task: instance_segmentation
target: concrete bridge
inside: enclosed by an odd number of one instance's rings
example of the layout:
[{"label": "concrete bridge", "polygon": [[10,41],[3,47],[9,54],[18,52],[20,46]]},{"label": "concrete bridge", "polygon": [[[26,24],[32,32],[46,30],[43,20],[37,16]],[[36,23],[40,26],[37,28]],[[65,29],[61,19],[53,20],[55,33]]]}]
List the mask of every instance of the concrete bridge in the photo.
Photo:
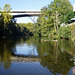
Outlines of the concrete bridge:
[{"label": "concrete bridge", "polygon": [[[24,11],[20,10],[22,11],[16,10],[18,11],[11,11],[11,13],[8,13],[13,16],[13,18],[23,17],[27,17],[36,16],[40,16],[41,15],[41,11]],[[1,10],[0,13],[2,12]]]}]

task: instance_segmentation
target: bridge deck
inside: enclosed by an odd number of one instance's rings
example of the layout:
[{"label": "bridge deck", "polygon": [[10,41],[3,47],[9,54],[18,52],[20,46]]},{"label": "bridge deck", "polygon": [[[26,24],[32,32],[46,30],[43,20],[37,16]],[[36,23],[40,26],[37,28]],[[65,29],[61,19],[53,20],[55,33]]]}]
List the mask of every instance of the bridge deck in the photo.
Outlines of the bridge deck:
[{"label": "bridge deck", "polygon": [[[14,17],[12,18],[23,17],[27,17],[30,16],[28,17],[33,16],[40,16],[41,15],[41,11],[11,11],[11,13],[8,13]],[[3,12],[5,11],[0,11],[0,13]]]}]

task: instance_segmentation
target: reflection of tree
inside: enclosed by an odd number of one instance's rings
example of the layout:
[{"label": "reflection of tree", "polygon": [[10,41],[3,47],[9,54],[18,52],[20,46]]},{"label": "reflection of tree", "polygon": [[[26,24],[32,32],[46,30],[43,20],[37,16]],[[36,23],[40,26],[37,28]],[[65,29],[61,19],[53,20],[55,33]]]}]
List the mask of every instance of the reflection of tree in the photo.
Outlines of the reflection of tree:
[{"label": "reflection of tree", "polygon": [[1,65],[1,56],[0,58],[0,67]]},{"label": "reflection of tree", "polygon": [[4,67],[7,69],[10,67],[11,63],[11,55],[13,51],[12,49],[15,45],[17,40],[16,38],[11,38],[13,39],[9,38],[7,39],[0,39],[0,62],[3,62],[4,63]]},{"label": "reflection of tree", "polygon": [[5,68],[8,69],[10,67],[11,63],[11,53],[10,53],[8,48],[7,48],[5,44],[4,45],[4,53],[3,60]]},{"label": "reflection of tree", "polygon": [[[44,42],[38,43],[37,47],[38,49],[37,48],[38,52],[38,53],[40,57],[41,62],[40,62],[43,67],[47,67],[47,69],[51,70],[49,71],[55,74],[56,75],[56,73],[63,74],[63,75],[67,75],[69,71],[70,67],[71,68],[73,64],[74,63],[69,60],[71,57],[72,56],[68,54],[68,50],[70,53],[71,45],[70,47],[71,44],[67,42],[69,41],[59,42],[61,41],[57,42]],[[63,52],[62,50],[63,48]],[[64,47],[61,47],[62,46]]]},{"label": "reflection of tree", "polygon": [[66,52],[74,57],[75,57],[75,43],[74,43],[71,41],[63,40],[59,40],[59,48],[60,46],[61,50],[66,51]]}]

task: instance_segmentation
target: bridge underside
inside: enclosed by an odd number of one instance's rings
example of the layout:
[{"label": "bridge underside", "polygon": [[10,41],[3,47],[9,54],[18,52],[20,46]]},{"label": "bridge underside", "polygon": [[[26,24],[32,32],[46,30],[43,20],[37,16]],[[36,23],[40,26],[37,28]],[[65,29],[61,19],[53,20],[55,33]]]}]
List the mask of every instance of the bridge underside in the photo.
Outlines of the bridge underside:
[{"label": "bridge underside", "polygon": [[12,14],[13,18],[25,17],[37,16],[40,16],[40,14],[21,14],[17,15],[13,15]]}]

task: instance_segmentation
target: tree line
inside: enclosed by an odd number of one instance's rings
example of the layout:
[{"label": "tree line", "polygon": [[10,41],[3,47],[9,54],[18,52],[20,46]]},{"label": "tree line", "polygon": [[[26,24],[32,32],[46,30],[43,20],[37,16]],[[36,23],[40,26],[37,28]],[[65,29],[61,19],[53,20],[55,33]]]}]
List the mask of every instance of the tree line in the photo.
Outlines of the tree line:
[{"label": "tree line", "polygon": [[71,31],[70,27],[66,27],[65,29],[65,27],[61,27],[61,24],[65,24],[63,23],[67,24],[71,23],[71,18],[75,17],[74,16],[73,8],[70,2],[68,1],[70,0],[56,0],[52,1],[49,5],[42,7],[42,10],[41,8],[42,15],[38,18],[36,27],[36,31],[37,29],[38,31],[36,34],[40,36],[45,36],[50,37],[54,39],[56,39],[60,37],[65,38],[70,38],[71,32]]},{"label": "tree line", "polygon": [[[9,17],[8,12],[12,13],[10,12],[11,8],[9,4],[6,4],[3,9],[5,11],[3,12],[2,13],[2,14],[0,22],[1,22],[0,25],[0,33],[3,33],[0,35],[6,34],[6,35],[8,34],[17,35],[15,34],[20,35],[20,34],[26,36],[32,35],[41,37],[44,36],[45,36],[52,39],[64,38],[69,39],[71,38],[71,33],[72,35],[71,29],[72,31],[71,27],[66,27],[66,29],[63,25],[62,27],[60,26],[65,24],[66,25],[72,22],[71,18],[75,18],[74,17],[73,7],[69,1],[70,0],[55,0],[53,1],[49,4],[48,5],[41,8],[41,13],[42,13],[38,18],[36,23],[30,23],[24,24],[26,23],[22,23],[16,24],[18,23],[13,23],[11,20],[12,16],[10,16]],[[1,32],[5,31],[4,32],[4,33]]]},{"label": "tree line", "polygon": [[57,38],[71,39],[72,35],[71,36],[72,32],[72,29],[75,27],[66,27],[63,25],[67,25],[73,22],[72,21],[71,19],[74,18],[75,13],[73,11],[73,7],[69,1],[70,0],[55,0],[53,1],[49,4],[48,5],[41,8],[41,13],[42,13],[38,18],[36,23],[32,24],[28,23],[27,25],[23,24],[20,25],[25,25],[25,27],[29,29],[33,34],[35,36],[41,36],[39,37],[45,36],[51,39],[59,39]]},{"label": "tree line", "polygon": [[12,13],[11,10],[11,6],[8,4],[6,4],[3,8],[3,9],[0,8],[1,13],[0,14],[0,37],[4,37],[13,36],[32,36],[33,35],[32,32],[29,32],[31,31],[26,28],[27,27],[21,26],[12,20],[13,18],[14,17],[7,13]]}]

